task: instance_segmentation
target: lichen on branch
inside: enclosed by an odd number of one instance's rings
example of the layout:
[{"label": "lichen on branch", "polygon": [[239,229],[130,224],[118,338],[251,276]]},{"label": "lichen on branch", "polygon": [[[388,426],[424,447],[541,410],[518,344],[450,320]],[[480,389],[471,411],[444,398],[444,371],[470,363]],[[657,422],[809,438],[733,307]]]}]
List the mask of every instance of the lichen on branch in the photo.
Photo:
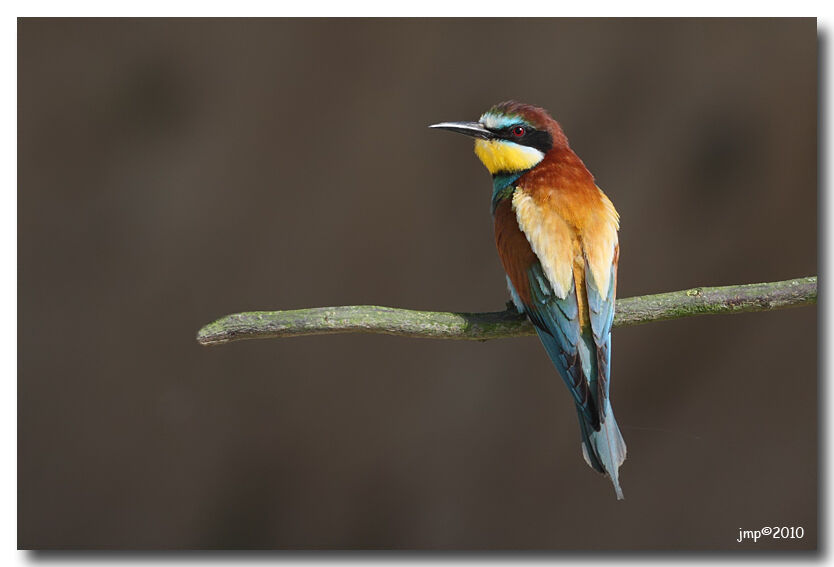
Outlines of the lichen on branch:
[{"label": "lichen on branch", "polygon": [[[375,306],[337,306],[294,310],[245,312],[225,316],[205,326],[198,332],[197,341],[204,345],[214,345],[249,339],[277,338],[308,335],[347,333],[370,333],[396,335],[408,337],[467,340],[483,340],[534,335],[533,327],[523,316],[510,309],[498,312],[474,313],[434,312]],[[784,281],[716,287],[704,287],[658,294],[617,299],[614,327],[627,326],[699,315],[773,310],[816,303],[817,295],[817,277],[813,276]]]}]

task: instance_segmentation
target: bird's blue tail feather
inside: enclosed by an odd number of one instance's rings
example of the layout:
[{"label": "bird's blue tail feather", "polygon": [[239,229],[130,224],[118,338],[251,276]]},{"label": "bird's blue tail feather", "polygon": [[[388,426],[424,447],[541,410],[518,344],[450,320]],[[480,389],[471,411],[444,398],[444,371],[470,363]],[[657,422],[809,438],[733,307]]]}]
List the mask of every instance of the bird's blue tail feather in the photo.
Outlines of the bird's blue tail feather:
[{"label": "bird's blue tail feather", "polygon": [[607,475],[612,480],[618,501],[624,498],[619,482],[618,470],[626,457],[626,446],[615,419],[609,403],[608,402],[605,418],[600,422],[600,431],[594,431],[579,415],[583,454],[587,463],[596,470]]}]

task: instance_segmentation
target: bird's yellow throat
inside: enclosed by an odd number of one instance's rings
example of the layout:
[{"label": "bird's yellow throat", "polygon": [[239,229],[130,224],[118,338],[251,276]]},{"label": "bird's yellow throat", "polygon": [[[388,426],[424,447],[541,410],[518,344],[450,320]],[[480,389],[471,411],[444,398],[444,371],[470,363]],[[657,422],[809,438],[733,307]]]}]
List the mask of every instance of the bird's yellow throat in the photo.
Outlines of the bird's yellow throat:
[{"label": "bird's yellow throat", "polygon": [[540,150],[530,147],[524,146],[505,140],[490,140],[476,139],[475,144],[475,153],[491,174],[522,171],[532,168],[542,160],[544,155]]}]

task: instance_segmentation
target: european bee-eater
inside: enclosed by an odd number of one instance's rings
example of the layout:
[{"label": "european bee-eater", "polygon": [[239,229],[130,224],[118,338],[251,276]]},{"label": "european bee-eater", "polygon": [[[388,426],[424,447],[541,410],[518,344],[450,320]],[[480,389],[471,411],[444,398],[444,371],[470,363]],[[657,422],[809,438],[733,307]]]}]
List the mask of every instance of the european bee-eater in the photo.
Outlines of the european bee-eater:
[{"label": "european bee-eater", "polygon": [[610,200],[596,185],[592,175],[571,148],[559,124],[544,109],[512,101],[497,104],[482,115],[477,122],[444,122],[430,126],[475,137],[475,152],[493,178],[492,205],[495,241],[507,278],[508,289],[515,306],[531,320],[547,353],[571,392],[578,413],[584,458],[592,468],[610,477],[619,500],[623,498],[617,472],[626,457],[626,447],[614,417],[609,396],[610,357],[619,246],[618,242],[619,216]]}]

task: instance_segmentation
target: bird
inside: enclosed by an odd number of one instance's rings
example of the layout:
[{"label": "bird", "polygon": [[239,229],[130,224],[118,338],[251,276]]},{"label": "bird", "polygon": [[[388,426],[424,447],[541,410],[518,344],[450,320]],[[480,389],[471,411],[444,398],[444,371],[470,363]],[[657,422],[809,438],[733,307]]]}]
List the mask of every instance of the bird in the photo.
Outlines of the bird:
[{"label": "bird", "polygon": [[474,137],[475,153],[492,176],[491,207],[497,251],[506,274],[508,291],[517,310],[530,320],[546,352],[568,388],[577,411],[583,457],[590,467],[611,479],[618,500],[624,499],[618,472],[626,457],[626,446],[613,414],[610,397],[611,331],[614,316],[619,250],[619,215],[611,201],[596,184],[594,177],[570,146],[560,124],[543,108],[510,100],[494,105],[475,122],[442,122],[429,126]]}]

